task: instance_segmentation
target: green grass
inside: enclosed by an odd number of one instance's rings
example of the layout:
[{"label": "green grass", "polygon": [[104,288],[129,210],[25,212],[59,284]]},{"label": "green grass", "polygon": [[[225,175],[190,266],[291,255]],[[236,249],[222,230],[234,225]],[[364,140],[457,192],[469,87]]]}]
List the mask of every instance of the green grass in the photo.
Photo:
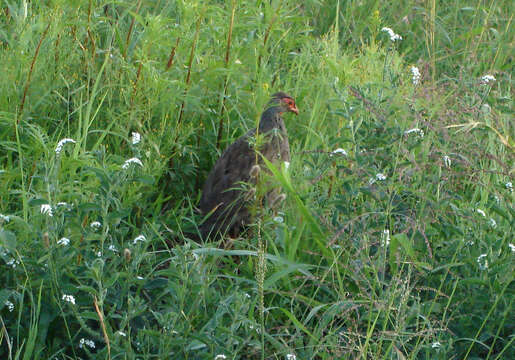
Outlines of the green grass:
[{"label": "green grass", "polygon": [[[285,359],[292,353],[299,359],[515,359],[513,300],[515,296],[514,176],[515,140],[513,97],[514,6],[512,1],[395,1],[395,5],[380,1],[141,1],[57,0],[48,2],[2,1],[0,29],[0,215],[0,357],[7,359],[213,359],[222,354],[228,359]],[[255,125],[271,93],[281,90],[293,95],[301,112],[298,117],[285,116],[293,158],[288,169],[270,164],[271,182],[287,195],[280,209],[253,208],[257,215],[251,234],[228,245],[221,241],[204,243],[187,238],[202,220],[196,209],[203,180],[225,146]],[[382,28],[390,27],[404,39],[392,42]],[[411,65],[421,69],[420,84],[412,84]],[[56,145],[64,138],[74,139],[56,153]],[[132,132],[141,133],[141,143],[132,144]],[[497,79],[486,84],[480,79],[489,73]],[[136,157],[142,162],[124,166],[126,160]],[[348,155],[331,154],[338,148],[344,149]],[[53,216],[41,211],[48,203]]]}]

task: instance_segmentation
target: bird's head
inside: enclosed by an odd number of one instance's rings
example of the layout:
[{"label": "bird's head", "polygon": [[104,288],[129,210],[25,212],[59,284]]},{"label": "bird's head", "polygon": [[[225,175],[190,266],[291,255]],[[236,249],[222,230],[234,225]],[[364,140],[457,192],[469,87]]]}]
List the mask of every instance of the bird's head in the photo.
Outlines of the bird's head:
[{"label": "bird's head", "polygon": [[279,112],[292,112],[298,115],[299,113],[294,100],[291,96],[283,92],[278,92],[273,94],[269,103],[269,105],[274,105],[272,106],[279,107]]}]

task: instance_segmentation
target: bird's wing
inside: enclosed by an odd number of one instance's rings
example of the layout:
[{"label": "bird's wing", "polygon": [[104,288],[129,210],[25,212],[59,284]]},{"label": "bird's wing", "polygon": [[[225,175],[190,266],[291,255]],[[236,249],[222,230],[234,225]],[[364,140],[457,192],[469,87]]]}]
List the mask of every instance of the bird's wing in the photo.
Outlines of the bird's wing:
[{"label": "bird's wing", "polygon": [[249,173],[251,168],[255,163],[255,152],[248,142],[249,133],[237,140],[226,149],[215,164],[208,177],[204,185],[200,205],[202,212],[206,214],[217,208],[226,208],[236,201],[241,195],[241,191],[238,191],[241,182],[247,182],[249,179]]}]

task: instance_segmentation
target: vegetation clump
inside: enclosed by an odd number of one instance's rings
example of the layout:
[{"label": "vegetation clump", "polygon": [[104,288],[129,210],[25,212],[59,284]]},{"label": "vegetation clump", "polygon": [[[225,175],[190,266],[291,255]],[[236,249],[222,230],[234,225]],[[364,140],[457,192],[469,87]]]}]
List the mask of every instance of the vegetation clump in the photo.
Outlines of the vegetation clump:
[{"label": "vegetation clump", "polygon": [[[85,359],[89,358],[246,359],[515,359],[513,303],[515,296],[514,182],[513,1],[446,2],[405,0],[396,2],[319,0],[296,1],[31,1],[3,3],[0,30],[0,210],[0,359]],[[246,236],[209,242],[192,239],[203,220],[196,208],[208,171],[228,144],[258,125],[259,117],[271,94],[280,90],[292,95],[301,113],[286,120],[291,154],[290,163],[267,164],[250,209],[255,218]],[[279,209],[260,206],[268,185],[278,187],[284,195]]]}]

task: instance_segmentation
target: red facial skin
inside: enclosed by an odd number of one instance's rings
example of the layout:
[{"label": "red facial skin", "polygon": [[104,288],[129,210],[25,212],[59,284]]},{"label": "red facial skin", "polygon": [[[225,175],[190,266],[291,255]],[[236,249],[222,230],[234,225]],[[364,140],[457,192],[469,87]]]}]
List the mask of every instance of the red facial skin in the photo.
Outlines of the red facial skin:
[{"label": "red facial skin", "polygon": [[295,102],[293,99],[289,98],[283,98],[282,101],[288,106],[288,110],[296,114],[297,116],[299,113],[299,112],[295,104]]}]

